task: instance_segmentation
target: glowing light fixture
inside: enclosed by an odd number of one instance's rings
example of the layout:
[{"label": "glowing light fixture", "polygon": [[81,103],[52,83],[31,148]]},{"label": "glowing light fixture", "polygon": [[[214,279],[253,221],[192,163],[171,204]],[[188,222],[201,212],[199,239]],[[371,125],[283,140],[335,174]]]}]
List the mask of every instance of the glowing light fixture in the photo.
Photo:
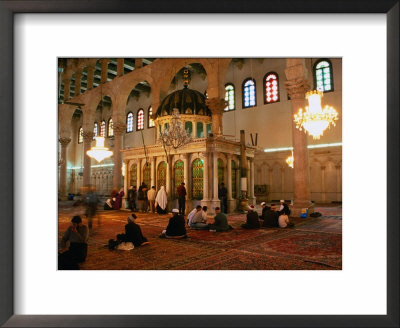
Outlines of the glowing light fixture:
[{"label": "glowing light fixture", "polygon": [[313,90],[306,93],[306,97],[310,105],[305,107],[306,111],[304,113],[302,108],[300,108],[298,113],[294,115],[294,119],[296,126],[300,131],[303,129],[311,135],[314,139],[318,139],[322,136],[324,131],[331,125],[335,126],[335,121],[338,120],[338,114],[336,110],[331,106],[326,105],[324,109],[322,109],[321,100],[323,93],[317,90]]},{"label": "glowing light fixture", "polygon": [[104,160],[104,159],[109,157],[112,156],[113,152],[104,147],[104,137],[102,137],[98,136],[97,138],[96,136],[96,146],[87,151],[87,155],[92,158],[96,159],[99,163]]},{"label": "glowing light fixture", "polygon": [[287,163],[289,167],[294,168],[294,160],[293,151],[292,149],[291,155],[292,156],[290,156],[286,159],[286,163]]}]

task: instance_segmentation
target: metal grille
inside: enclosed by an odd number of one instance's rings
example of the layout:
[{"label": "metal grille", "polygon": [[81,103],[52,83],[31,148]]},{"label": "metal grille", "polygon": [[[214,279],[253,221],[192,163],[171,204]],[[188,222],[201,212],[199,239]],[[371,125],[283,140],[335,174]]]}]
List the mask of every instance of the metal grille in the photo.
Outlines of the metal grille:
[{"label": "metal grille", "polygon": [[166,178],[167,168],[167,164],[164,160],[163,162],[159,163],[157,171],[157,187],[159,190],[161,186],[164,186],[166,190]]},{"label": "metal grille", "polygon": [[133,164],[131,167],[130,172],[130,176],[129,174],[130,180],[129,180],[130,182],[130,186],[137,186],[137,164]]},{"label": "metal grille", "polygon": [[232,160],[231,163],[232,173],[231,171],[232,177],[232,198],[236,198],[237,194],[236,193],[237,189],[236,184],[237,184],[236,175],[237,177],[236,170],[237,172],[236,164],[234,160]]},{"label": "metal grille", "polygon": [[184,162],[179,160],[175,162],[174,171],[174,195],[176,199],[178,197],[177,193],[177,189],[182,182],[184,182]]},{"label": "metal grille", "polygon": [[143,181],[149,189],[151,186],[150,187],[151,181],[151,165],[148,163],[147,162],[144,166],[143,171]]},{"label": "metal grille", "polygon": [[193,199],[202,199],[203,197],[203,162],[201,159],[197,159],[193,161],[192,178],[192,195]]}]

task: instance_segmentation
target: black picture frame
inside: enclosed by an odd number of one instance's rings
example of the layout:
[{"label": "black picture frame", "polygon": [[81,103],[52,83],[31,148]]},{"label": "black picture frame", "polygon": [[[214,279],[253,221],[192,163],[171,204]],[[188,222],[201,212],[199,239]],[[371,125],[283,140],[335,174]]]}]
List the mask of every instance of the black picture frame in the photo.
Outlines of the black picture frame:
[{"label": "black picture frame", "polygon": [[[338,1],[330,0],[288,0],[276,1],[239,0],[223,1],[206,0],[195,2],[190,2],[183,0],[170,0],[128,1],[118,0],[68,1],[40,0],[36,1],[0,0],[0,61],[2,65],[2,71],[0,75],[0,106],[1,110],[0,131],[0,148],[4,152],[0,158],[0,204],[1,208],[0,229],[0,324],[6,327],[157,327],[165,326],[178,327],[305,327],[399,327],[399,163],[399,0],[342,0]],[[13,208],[10,203],[17,205],[14,193],[13,178],[14,174],[13,163],[13,92],[13,20],[16,13],[385,13],[387,18],[387,228],[387,315],[314,315],[291,315],[287,316],[271,315],[233,316],[215,315],[211,316],[165,315],[106,316],[70,315],[14,315],[13,281]]]}]

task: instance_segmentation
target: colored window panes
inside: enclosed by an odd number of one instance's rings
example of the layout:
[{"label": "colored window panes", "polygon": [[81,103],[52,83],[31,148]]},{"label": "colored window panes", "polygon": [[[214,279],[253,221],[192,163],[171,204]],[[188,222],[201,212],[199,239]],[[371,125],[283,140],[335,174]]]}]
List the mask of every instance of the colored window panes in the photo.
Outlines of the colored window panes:
[{"label": "colored window panes", "polygon": [[278,82],[278,78],[277,74],[273,73],[267,73],[264,80],[265,90],[264,89],[265,97],[265,103],[271,103],[279,101],[279,93]]},{"label": "colored window panes", "polygon": [[199,200],[203,198],[203,161],[199,159],[195,159],[193,162],[192,167],[192,198],[195,199]]},{"label": "colored window panes", "polygon": [[133,130],[133,113],[128,113],[127,118],[127,132],[132,132]]}]

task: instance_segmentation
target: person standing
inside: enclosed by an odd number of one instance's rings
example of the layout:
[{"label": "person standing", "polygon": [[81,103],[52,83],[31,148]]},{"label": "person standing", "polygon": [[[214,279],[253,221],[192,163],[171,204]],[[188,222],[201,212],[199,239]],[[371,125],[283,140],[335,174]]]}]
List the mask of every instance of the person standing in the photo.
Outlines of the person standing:
[{"label": "person standing", "polygon": [[145,210],[145,195],[146,185],[143,181],[139,188],[138,193],[138,203],[139,211],[140,209],[143,213]]},{"label": "person standing", "polygon": [[[88,245],[87,244],[89,236],[89,230],[87,226],[82,224],[82,220],[80,216],[74,216],[71,221],[72,225],[68,227],[63,236],[61,240],[61,247],[63,251],[59,254],[58,261],[58,270],[79,270],[79,263],[84,262],[87,256]],[[66,249],[68,242],[69,244],[68,250]]]},{"label": "person standing", "polygon": [[151,186],[153,187],[147,192],[147,197],[149,202],[150,208],[150,212],[155,213],[155,201],[157,192],[156,191],[155,186]]},{"label": "person standing", "polygon": [[136,211],[136,196],[137,192],[136,190],[136,186],[130,186],[130,187],[128,191],[128,199],[129,207],[131,210],[131,212]]},{"label": "person standing", "polygon": [[158,192],[156,197],[155,202],[156,209],[158,214],[167,214],[167,195],[165,191],[164,186],[161,186],[160,190]]},{"label": "person standing", "polygon": [[185,215],[185,205],[186,191],[185,184],[183,181],[180,186],[177,189],[178,196],[179,212],[180,215]]},{"label": "person standing", "polygon": [[220,187],[218,190],[218,198],[220,199],[221,207],[221,212],[226,214],[227,212],[227,189],[225,188],[224,183],[221,183]]}]

